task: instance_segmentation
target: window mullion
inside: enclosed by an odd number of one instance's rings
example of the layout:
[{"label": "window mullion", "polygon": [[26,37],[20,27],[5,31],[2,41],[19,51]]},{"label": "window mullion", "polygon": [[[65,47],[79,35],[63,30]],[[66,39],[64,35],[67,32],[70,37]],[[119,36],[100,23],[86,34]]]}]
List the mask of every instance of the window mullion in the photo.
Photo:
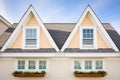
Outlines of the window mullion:
[{"label": "window mullion", "polygon": [[82,60],[82,70],[85,71],[85,60]]},{"label": "window mullion", "polygon": [[28,67],[29,63],[28,65],[28,60],[25,60],[25,71],[29,71]]},{"label": "window mullion", "polygon": [[39,60],[36,60],[36,71],[39,71]]},{"label": "window mullion", "polygon": [[96,69],[95,70],[96,67],[95,60],[92,60],[92,70],[95,71]]}]

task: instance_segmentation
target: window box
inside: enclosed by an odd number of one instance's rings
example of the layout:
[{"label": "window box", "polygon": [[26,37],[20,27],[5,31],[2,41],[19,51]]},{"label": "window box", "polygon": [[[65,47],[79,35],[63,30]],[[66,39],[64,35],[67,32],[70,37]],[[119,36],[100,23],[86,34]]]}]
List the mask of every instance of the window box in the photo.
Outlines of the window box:
[{"label": "window box", "polygon": [[13,76],[16,77],[44,77],[46,73],[45,71],[39,72],[25,72],[19,71],[15,71],[14,73],[13,71]]},{"label": "window box", "polygon": [[75,77],[105,77],[107,74],[108,73],[104,71],[92,72],[94,71],[88,72],[81,72],[75,71],[74,73]]}]

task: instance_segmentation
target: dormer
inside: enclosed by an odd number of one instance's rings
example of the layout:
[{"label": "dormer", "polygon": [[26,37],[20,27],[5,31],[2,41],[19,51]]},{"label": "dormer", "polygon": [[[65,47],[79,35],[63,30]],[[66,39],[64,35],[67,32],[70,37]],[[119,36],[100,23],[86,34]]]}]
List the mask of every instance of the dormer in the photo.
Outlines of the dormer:
[{"label": "dormer", "polygon": [[27,49],[31,50],[32,49],[50,49],[52,48],[56,50],[56,51],[60,51],[59,50],[56,44],[49,33],[45,26],[42,22],[40,18],[32,6],[31,4],[30,6],[25,13],[19,22],[12,34],[9,38],[5,44],[2,48],[1,50],[3,51],[7,49],[20,49],[24,50]]},{"label": "dormer", "polygon": [[65,49],[72,48],[72,49],[75,48],[82,50],[89,50],[93,49],[91,50],[104,49],[112,49],[116,51],[119,51],[117,47],[111,38],[106,31],[104,27],[94,12],[90,6],[88,5],[84,11],[80,18],[73,29],[65,43],[62,48],[61,51],[64,51]]}]

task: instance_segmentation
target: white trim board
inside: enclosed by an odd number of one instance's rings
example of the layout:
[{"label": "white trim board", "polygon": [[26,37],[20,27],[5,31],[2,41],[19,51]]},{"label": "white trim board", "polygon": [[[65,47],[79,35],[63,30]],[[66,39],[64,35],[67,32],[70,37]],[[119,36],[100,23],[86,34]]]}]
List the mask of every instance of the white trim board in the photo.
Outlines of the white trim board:
[{"label": "white trim board", "polygon": [[9,58],[10,57],[11,58],[15,58],[22,57],[20,58],[24,57],[25,59],[25,57],[32,58],[30,57],[34,57],[38,58],[36,57],[41,58],[46,58],[44,57],[49,58],[84,58],[88,57],[95,58],[99,58],[104,57],[102,58],[112,57],[110,58],[115,57],[120,57],[120,53],[57,53],[61,55],[56,55],[56,53],[0,53],[0,58],[6,58],[4,57]]},{"label": "white trim board", "polygon": [[5,18],[0,15],[0,20],[2,21],[10,27],[13,25],[5,19]]},{"label": "white trim board", "polygon": [[16,35],[21,29],[26,19],[28,18],[29,14],[31,14],[32,13],[36,19],[42,29],[47,37],[47,38],[50,42],[54,49],[55,47],[56,51],[59,51],[59,49],[54,41],[46,28],[43,23],[39,16],[36,12],[32,6],[31,4],[30,6],[27,10],[25,14],[23,16],[19,22],[19,23],[16,28],[13,32],[10,37],[2,48],[1,51],[3,51],[7,48],[8,48],[11,43]]},{"label": "white trim board", "polygon": [[[67,45],[68,46],[76,31],[79,29],[80,25],[85,17],[86,17],[87,13],[91,13],[90,14],[93,18],[98,26],[97,25],[98,31],[99,29],[103,37],[106,41],[108,45],[116,51],[119,51],[117,47],[106,31],[103,26],[102,24],[92,9],[89,5],[88,5],[81,16],[74,28],[72,32],[70,34],[65,43],[61,49],[61,51],[64,51],[66,47],[67,49]],[[95,26],[96,26],[96,25],[95,24]]]}]

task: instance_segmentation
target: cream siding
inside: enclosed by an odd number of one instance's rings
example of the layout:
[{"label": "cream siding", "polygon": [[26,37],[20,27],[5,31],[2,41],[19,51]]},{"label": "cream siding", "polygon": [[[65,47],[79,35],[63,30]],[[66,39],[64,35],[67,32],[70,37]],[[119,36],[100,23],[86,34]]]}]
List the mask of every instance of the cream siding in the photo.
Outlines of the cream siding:
[{"label": "cream siding", "polygon": [[[80,37],[80,33],[79,29],[78,29],[71,40],[67,48],[80,48],[80,44],[81,46],[80,41],[79,35]],[[97,44],[97,48],[109,48],[106,43],[103,39],[99,32],[98,33],[98,29],[96,35],[97,33],[96,37],[97,35],[97,42],[96,40]],[[81,26],[83,26],[86,27],[84,26],[89,27],[87,26],[91,27],[95,26],[91,19],[90,19],[88,15],[84,18],[84,19],[82,23],[81,22]]]},{"label": "cream siding", "polygon": [[83,20],[81,24],[81,26],[94,26],[94,24],[90,18],[89,19],[88,14]]},{"label": "cream siding", "polygon": [[79,40],[79,34],[80,30],[78,29],[72,39],[68,46],[68,48],[79,48],[79,42],[80,38]]},{"label": "cream siding", "polygon": [[109,48],[105,41],[103,39],[99,32],[97,30],[97,47],[100,48]]},{"label": "cream siding", "polygon": [[[50,40],[49,42],[45,34],[41,28],[40,29],[40,48],[53,48],[50,43]],[[17,38],[12,45],[11,48],[22,48],[22,31],[18,36]],[[30,26],[28,27],[33,26],[39,26],[39,25],[35,18],[33,17],[35,16],[31,16],[31,17],[25,25],[26,26]]]},{"label": "cream siding", "polygon": [[10,47],[13,48],[22,48],[22,31],[14,42],[12,46]]}]

